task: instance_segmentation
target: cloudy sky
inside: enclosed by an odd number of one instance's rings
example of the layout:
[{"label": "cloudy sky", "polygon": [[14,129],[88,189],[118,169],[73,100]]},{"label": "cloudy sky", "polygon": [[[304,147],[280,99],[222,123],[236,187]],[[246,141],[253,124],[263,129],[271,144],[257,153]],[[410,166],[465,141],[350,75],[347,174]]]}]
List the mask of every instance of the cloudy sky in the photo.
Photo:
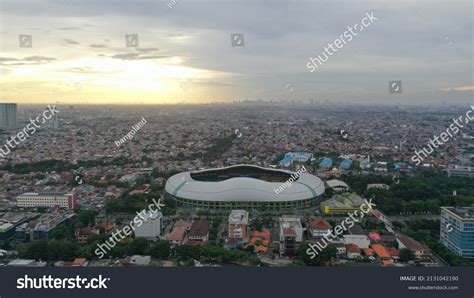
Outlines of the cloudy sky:
[{"label": "cloudy sky", "polygon": [[[473,87],[473,7],[472,0],[386,1],[332,0],[328,1],[280,0],[213,0],[129,1],[109,0],[100,1],[78,0],[1,0],[0,27],[0,102],[35,103],[69,102],[76,103],[156,103],[229,101],[250,99],[299,100],[307,103],[308,99],[386,104],[403,103],[472,103]],[[361,23],[367,12],[379,18],[355,36],[312,73],[307,67],[310,58],[322,54],[324,47],[345,32],[348,26]],[[389,94],[389,83],[393,80],[402,80],[402,94]],[[235,33],[243,33],[243,46],[232,47],[230,36]],[[138,47],[126,47],[126,34],[138,34]],[[19,34],[31,36],[31,47],[20,47]]]}]

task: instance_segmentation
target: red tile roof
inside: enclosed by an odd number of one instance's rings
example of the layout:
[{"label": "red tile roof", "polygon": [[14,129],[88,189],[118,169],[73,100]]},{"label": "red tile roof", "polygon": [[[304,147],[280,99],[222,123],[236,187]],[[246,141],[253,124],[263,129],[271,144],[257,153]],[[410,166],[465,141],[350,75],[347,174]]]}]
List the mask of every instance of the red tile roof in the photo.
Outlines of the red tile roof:
[{"label": "red tile roof", "polygon": [[190,236],[204,236],[208,235],[211,222],[208,220],[195,220],[191,227]]},{"label": "red tile roof", "polygon": [[388,250],[388,252],[392,257],[399,256],[399,252],[396,248],[392,247],[391,246]]},{"label": "red tile roof", "polygon": [[172,231],[166,238],[169,241],[182,241],[184,237],[186,230],[185,228],[179,227],[175,227]]},{"label": "red tile roof", "polygon": [[[270,242],[270,231],[266,230],[261,231],[263,232],[255,231],[251,232],[251,238],[250,243],[246,246],[250,245],[254,245],[255,251],[264,252],[268,250],[268,246]],[[263,244],[259,246],[255,244],[257,241],[261,241]]]},{"label": "red tile roof", "polygon": [[86,259],[84,258],[77,258],[73,261],[73,265],[84,266],[86,262]]},{"label": "red tile roof", "polygon": [[381,239],[380,234],[379,234],[375,232],[370,232],[368,236],[373,240],[377,240],[377,241]]},{"label": "red tile roof", "polygon": [[311,229],[316,230],[326,230],[331,229],[331,226],[326,220],[322,219],[317,219],[313,218],[315,219],[311,219],[310,226]]},{"label": "red tile roof", "polygon": [[294,229],[292,228],[284,228],[283,231],[283,235],[289,237],[296,237],[296,233]]},{"label": "red tile roof", "polygon": [[390,258],[390,256],[386,249],[381,245],[379,244],[375,244],[371,245],[372,248],[375,252],[379,258]]},{"label": "red tile roof", "polygon": [[349,253],[360,253],[360,251],[359,247],[355,244],[350,243],[345,245],[346,249],[346,252]]},{"label": "red tile roof", "polygon": [[373,249],[369,248],[364,248],[363,250],[366,256],[370,256],[373,255],[374,251]]}]

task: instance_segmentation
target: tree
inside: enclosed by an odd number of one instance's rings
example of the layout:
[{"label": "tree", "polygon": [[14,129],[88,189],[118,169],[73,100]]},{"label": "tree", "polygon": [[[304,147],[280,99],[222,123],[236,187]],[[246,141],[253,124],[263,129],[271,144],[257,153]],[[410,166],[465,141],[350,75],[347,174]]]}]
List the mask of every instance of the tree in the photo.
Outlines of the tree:
[{"label": "tree", "polygon": [[394,220],[393,222],[392,220],[392,225],[397,228],[400,229],[402,229],[405,225],[404,223],[396,220]]},{"label": "tree", "polygon": [[41,240],[39,241],[34,241],[29,243],[24,247],[21,249],[19,253],[20,257],[38,260],[47,260],[48,258],[48,246],[47,241]]},{"label": "tree", "polygon": [[324,266],[327,262],[333,258],[335,258],[337,253],[337,249],[334,245],[330,244],[320,252],[315,257],[311,259],[310,255],[307,252],[308,249],[311,249],[308,243],[307,242],[303,242],[300,246],[298,250],[298,259],[302,260],[306,265],[311,266]]},{"label": "tree", "polygon": [[221,259],[225,252],[225,250],[222,246],[211,244],[207,244],[203,246],[201,251],[201,255],[206,261],[211,262],[215,262],[219,259]]},{"label": "tree", "polygon": [[401,261],[403,262],[407,262],[415,259],[415,257],[414,253],[410,250],[406,248],[403,248],[399,250],[399,256]]},{"label": "tree", "polygon": [[66,227],[62,225],[60,225],[54,229],[52,234],[54,239],[59,240],[63,239],[66,231]]},{"label": "tree", "polygon": [[399,244],[397,240],[393,240],[389,243],[389,247],[393,247],[397,249],[399,248]]},{"label": "tree", "polygon": [[201,248],[198,246],[185,245],[181,245],[173,249],[173,252],[176,257],[187,260],[188,259],[199,259],[201,251]]},{"label": "tree", "polygon": [[148,242],[146,239],[142,238],[135,238],[127,247],[127,255],[143,255],[146,253],[148,246]]},{"label": "tree", "polygon": [[229,264],[239,264],[246,261],[248,258],[248,254],[245,252],[240,250],[234,249],[232,250],[225,250],[221,258],[222,263]]},{"label": "tree", "polygon": [[77,214],[76,221],[80,223],[81,227],[85,227],[90,226],[95,224],[95,218],[97,214],[98,213],[94,210],[82,210]]},{"label": "tree", "polygon": [[110,256],[118,258],[125,257],[123,256],[127,255],[127,248],[122,244],[120,243],[118,244],[112,248],[110,252],[109,251]]},{"label": "tree", "polygon": [[171,250],[171,248],[169,242],[164,240],[163,240],[156,242],[151,245],[148,250],[148,254],[155,258],[162,259],[166,259],[170,256]]},{"label": "tree", "polygon": [[201,209],[197,211],[197,215],[200,217],[205,217],[207,219],[210,215],[210,210],[206,209]]},{"label": "tree", "polygon": [[247,252],[252,253],[254,253],[255,249],[254,245],[250,244],[247,246],[246,246],[244,250]]}]

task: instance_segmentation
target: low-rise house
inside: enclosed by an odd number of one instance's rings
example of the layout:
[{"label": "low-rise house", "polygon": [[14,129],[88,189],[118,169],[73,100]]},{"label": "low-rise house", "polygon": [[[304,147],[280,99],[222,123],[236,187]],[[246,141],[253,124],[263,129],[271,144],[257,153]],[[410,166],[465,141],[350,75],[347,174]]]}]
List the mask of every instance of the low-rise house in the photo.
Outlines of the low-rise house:
[{"label": "low-rise house", "polygon": [[169,241],[171,246],[178,246],[183,244],[184,243],[186,234],[190,231],[192,224],[192,222],[182,220],[178,220],[173,226],[173,230],[166,236],[166,240],[168,240]]},{"label": "low-rise house", "polygon": [[331,226],[326,220],[317,218],[312,218],[309,224],[309,228],[310,236],[314,238],[321,238],[327,235],[331,232]]},{"label": "low-rise house", "polygon": [[370,232],[369,235],[368,235],[371,240],[375,242],[379,242],[381,239],[380,234],[375,232]]},{"label": "low-rise house", "polygon": [[185,238],[186,233],[186,229],[182,227],[176,227],[168,234],[169,235],[165,238],[169,241],[171,246],[177,246],[182,245]]},{"label": "low-rise house", "polygon": [[395,247],[391,247],[387,249],[387,250],[391,257],[392,258],[396,260],[400,259],[399,258],[399,253],[398,249],[395,248]]},{"label": "low-rise house", "polygon": [[403,235],[399,236],[398,236],[397,240],[399,245],[399,249],[404,248],[406,248],[412,251],[417,259],[422,260],[432,259],[432,254],[430,250],[426,246],[415,240],[407,236]]},{"label": "low-rise house", "polygon": [[390,188],[389,185],[381,183],[374,183],[372,184],[368,184],[367,186],[367,190],[374,188],[379,189],[383,189],[388,190]]},{"label": "low-rise house", "polygon": [[373,256],[374,252],[374,250],[370,248],[365,248],[361,250],[365,253],[363,254],[368,257]]},{"label": "low-rise house", "polygon": [[207,243],[209,239],[209,231],[211,223],[209,220],[195,220],[192,225],[188,236],[188,240],[187,244],[196,245],[203,245]]},{"label": "low-rise house", "polygon": [[90,236],[93,235],[97,235],[100,233],[99,229],[97,229],[93,227],[87,227],[83,228],[77,229],[75,231],[75,238],[78,244],[85,244],[87,243]]},{"label": "low-rise house", "polygon": [[334,245],[337,250],[337,255],[342,255],[346,254],[346,248],[344,243],[340,242],[333,242],[330,244]]},{"label": "low-rise house", "polygon": [[355,244],[360,248],[367,248],[370,246],[370,242],[369,238],[365,235],[344,235],[343,238],[343,240],[346,245],[349,244]]},{"label": "low-rise house", "polygon": [[350,243],[352,244],[347,244],[345,245],[346,249],[347,258],[352,259],[360,257],[360,251],[359,247],[355,244]]},{"label": "low-rise house", "polygon": [[268,249],[271,237],[270,238],[271,233],[267,230],[262,230],[264,231],[253,231],[251,232],[251,236],[250,243],[246,246],[250,245],[254,246],[255,253],[256,252],[266,252]]},{"label": "low-rise house", "polygon": [[374,251],[377,256],[380,260],[391,260],[390,254],[388,252],[382,245],[378,244],[373,244],[371,247]]}]

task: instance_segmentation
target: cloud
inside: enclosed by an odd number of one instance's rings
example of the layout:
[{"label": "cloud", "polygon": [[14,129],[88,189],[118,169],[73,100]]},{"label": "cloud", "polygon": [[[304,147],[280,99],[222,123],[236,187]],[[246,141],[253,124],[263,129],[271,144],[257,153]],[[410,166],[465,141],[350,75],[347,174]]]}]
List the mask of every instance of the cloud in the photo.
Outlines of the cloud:
[{"label": "cloud", "polygon": [[60,72],[68,72],[86,74],[111,74],[118,73],[120,72],[115,70],[111,71],[105,71],[103,70],[90,67],[71,67],[73,68],[69,68],[60,70]]},{"label": "cloud", "polygon": [[69,39],[64,39],[63,41],[67,44],[75,45],[79,45],[80,43],[76,41]]},{"label": "cloud", "polygon": [[55,58],[48,57],[42,56],[28,56],[30,57],[25,57],[24,60],[28,61],[43,62],[47,62],[52,61],[57,59]]},{"label": "cloud", "polygon": [[83,30],[83,29],[79,27],[74,27],[70,26],[68,27],[64,27],[58,28],[58,30],[65,31],[74,31],[79,30],[77,31]]},{"label": "cloud", "polygon": [[[87,42],[87,51],[69,51],[71,47],[59,47],[57,43],[43,43],[35,49],[50,53],[65,61],[109,58],[123,60],[165,59],[169,55],[180,58],[179,66],[230,74],[224,82],[239,86],[232,95],[238,98],[256,96],[286,96],[288,92],[284,87],[289,81],[299,86],[298,92],[320,98],[340,100],[392,102],[387,90],[387,81],[393,79],[403,79],[404,93],[396,98],[402,103],[413,102],[435,102],[446,98],[448,91],[455,101],[463,101],[472,94],[472,83],[465,78],[472,78],[472,1],[435,1],[437,5],[426,5],[427,1],[402,1],[398,3],[386,0],[346,1],[294,1],[272,0],[272,8],[268,9],[268,0],[253,0],[250,14],[248,1],[239,0],[211,2],[201,1],[183,1],[171,13],[166,6],[166,1],[135,0],[101,1],[24,0],[29,4],[16,0],[2,0],[2,14],[8,22],[4,22],[2,31],[16,34],[27,28],[54,29],[49,34],[34,31],[34,47],[43,41],[70,38]],[[372,10],[379,20],[361,33],[323,65],[320,71],[310,74],[306,66],[309,57],[321,52],[322,48],[337,37]],[[139,33],[141,48],[125,48],[122,35],[131,32]],[[230,33],[244,32],[246,47],[232,48],[230,42]],[[4,36],[11,44],[4,56],[24,55],[26,48],[17,53],[18,39]],[[5,63],[33,63],[19,58],[5,61]],[[91,71],[76,69],[77,72]],[[47,59],[39,63],[49,63]],[[446,43],[452,40],[453,46]]]},{"label": "cloud", "polygon": [[141,60],[156,59],[160,59],[169,58],[172,56],[156,55],[150,55],[148,56],[142,55],[139,53],[126,53],[124,54],[117,54],[109,57],[116,59],[127,60]]},{"label": "cloud", "polygon": [[445,91],[474,91],[474,87],[473,85],[467,86],[462,86],[451,88],[443,88],[440,90]]},{"label": "cloud", "polygon": [[42,56],[30,56],[28,57],[22,58],[4,57],[0,57],[0,65],[10,66],[25,65],[30,65],[45,64],[58,59],[55,58]]},{"label": "cloud", "polygon": [[153,52],[158,51],[158,48],[136,48],[136,51],[145,53],[149,52]]}]

